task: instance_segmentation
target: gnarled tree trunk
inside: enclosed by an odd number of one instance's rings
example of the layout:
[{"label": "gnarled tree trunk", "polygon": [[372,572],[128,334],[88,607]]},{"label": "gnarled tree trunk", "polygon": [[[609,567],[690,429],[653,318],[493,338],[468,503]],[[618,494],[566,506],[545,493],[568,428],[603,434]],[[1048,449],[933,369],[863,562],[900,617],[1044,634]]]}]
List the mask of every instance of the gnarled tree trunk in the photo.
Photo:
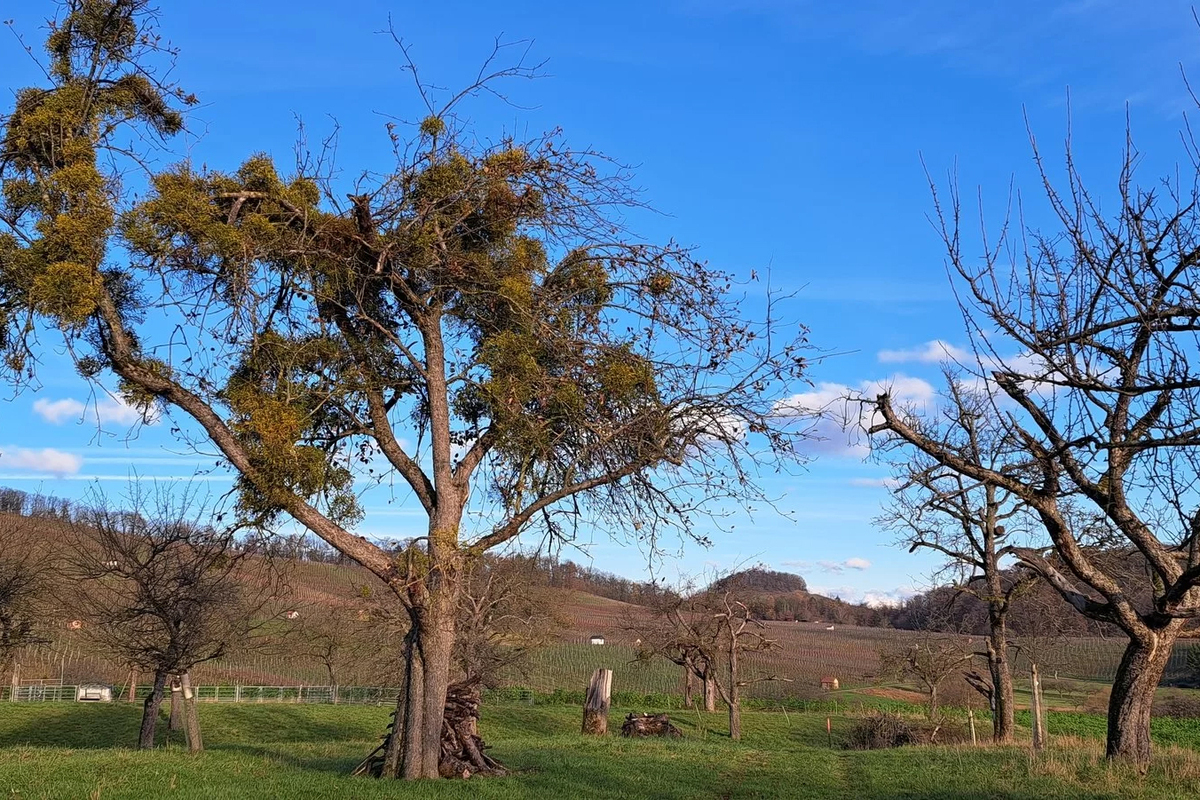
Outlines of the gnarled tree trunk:
[{"label": "gnarled tree trunk", "polygon": [[1173,620],[1164,627],[1144,638],[1131,637],[1117,671],[1109,703],[1106,754],[1108,758],[1126,760],[1133,763],[1143,774],[1149,766],[1151,753],[1150,724],[1154,695],[1167,664],[1182,625],[1182,620]]},{"label": "gnarled tree trunk", "polygon": [[[1011,743],[1014,735],[1014,714],[1013,683],[1008,655],[1008,646],[1006,624],[1002,609],[989,608],[991,628],[987,646],[987,658],[992,687],[993,742],[999,744]],[[996,606],[995,601],[988,606]]]},{"label": "gnarled tree trunk", "polygon": [[715,678],[710,673],[706,672],[703,678],[704,709],[708,712],[715,712],[716,708],[717,694]]},{"label": "gnarled tree trunk", "polygon": [[[436,778],[442,775],[441,764],[443,760],[442,741],[455,635],[456,615],[461,584],[460,555],[446,542],[447,538],[432,531],[429,539],[442,542],[432,546],[430,562],[439,565],[419,579],[409,578],[405,589],[411,627],[405,641],[405,673],[392,733],[385,754],[381,774],[386,777]],[[446,530],[445,526],[433,526],[431,531]]]},{"label": "gnarled tree trunk", "polygon": [[152,749],[155,744],[155,736],[159,712],[164,696],[164,691],[168,677],[166,671],[155,671],[154,680],[151,692],[145,700],[139,735],[138,749]]}]

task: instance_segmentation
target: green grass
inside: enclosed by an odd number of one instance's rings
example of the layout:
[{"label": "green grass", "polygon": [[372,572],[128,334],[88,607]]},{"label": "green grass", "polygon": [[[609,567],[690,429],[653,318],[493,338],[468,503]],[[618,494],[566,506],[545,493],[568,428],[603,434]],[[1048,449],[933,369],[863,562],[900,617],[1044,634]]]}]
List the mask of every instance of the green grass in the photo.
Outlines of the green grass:
[{"label": "green grass", "polygon": [[[591,740],[578,735],[579,710],[568,706],[493,704],[486,707],[482,730],[497,756],[517,772],[512,778],[406,784],[349,777],[347,773],[376,744],[388,710],[380,707],[272,705],[205,705],[200,708],[208,752],[193,757],[174,744],[150,753],[124,749],[136,736],[139,709],[123,705],[86,706],[62,704],[0,706],[0,796],[11,798],[381,798],[733,798],[828,797],[832,798],[957,797],[1064,798],[1191,797],[1200,774],[1200,757],[1189,751],[1163,747],[1150,776],[1141,779],[1122,768],[1104,765],[1096,735],[1104,721],[1084,715],[1053,715],[1050,730],[1078,735],[1035,760],[1024,747],[994,748],[942,747],[863,752],[844,751],[837,747],[856,720],[833,717],[835,748],[828,746],[822,713],[746,712],[744,742],[731,742],[725,735],[723,714],[673,713],[686,738],[676,741],[628,741],[615,736]],[[1200,723],[1165,720],[1154,723],[1157,742],[1200,747]],[[615,730],[626,708],[615,708],[610,727]]]}]

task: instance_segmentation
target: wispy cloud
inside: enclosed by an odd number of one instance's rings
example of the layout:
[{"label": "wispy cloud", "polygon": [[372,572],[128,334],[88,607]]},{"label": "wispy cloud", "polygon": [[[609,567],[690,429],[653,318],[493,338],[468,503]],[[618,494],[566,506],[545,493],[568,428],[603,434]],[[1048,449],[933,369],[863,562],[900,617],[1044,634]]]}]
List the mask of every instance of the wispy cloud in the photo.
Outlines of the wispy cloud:
[{"label": "wispy cloud", "polygon": [[[70,421],[81,422],[85,420],[105,424],[131,425],[144,419],[141,411],[118,398],[107,397],[90,404],[74,398],[65,398],[54,400],[39,397],[33,404],[33,411],[45,421],[55,425],[60,425]],[[145,420],[152,424],[156,419]]]},{"label": "wispy cloud", "polygon": [[894,489],[900,483],[894,478],[886,477],[882,478],[864,477],[849,478],[848,483],[852,486]]},{"label": "wispy cloud", "polygon": [[1148,14],[1146,5],[1119,0],[1012,0],[1006,3],[965,4],[951,0],[911,0],[900,9],[883,0],[836,4],[789,0],[692,0],[686,4],[690,12],[713,16],[759,16],[771,19],[775,29],[794,37],[830,40],[872,56],[932,60],[960,72],[996,78],[1020,87],[1027,102],[1047,106],[1061,105],[1065,86],[1070,86],[1074,108],[1095,107],[1116,111],[1129,102],[1172,116],[1192,107],[1179,73],[1179,65],[1195,67],[1194,27],[1188,1],[1160,0]]},{"label": "wispy cloud", "polygon": [[[51,448],[37,449],[6,445],[0,447],[0,468],[4,468],[42,473],[48,473],[47,478],[55,479],[78,473],[83,464],[83,457]],[[18,475],[18,478],[26,476]]]},{"label": "wispy cloud", "polygon": [[819,571],[828,574],[841,574],[847,570],[864,571],[871,567],[871,562],[865,558],[857,557],[851,557],[842,561],[824,560],[811,561],[805,560],[793,560],[780,562],[782,566],[793,568],[801,572]]},{"label": "wispy cloud", "polygon": [[879,361],[883,363],[939,363],[947,361],[964,362],[971,358],[971,352],[943,340],[932,340],[918,347],[907,349],[894,350],[890,349],[881,350],[877,356]]},{"label": "wispy cloud", "polygon": [[[44,465],[39,473],[0,473],[0,481],[45,481],[58,480],[95,482],[150,483],[161,482],[184,483],[194,482],[199,483],[223,483],[232,482],[235,478],[231,475],[139,475],[141,476],[110,474],[68,474],[47,472],[51,468]],[[6,464],[7,460],[0,454],[0,467],[5,466],[20,468],[12,464]]]},{"label": "wispy cloud", "polygon": [[864,430],[873,423],[873,412],[868,403],[860,402],[857,398],[869,401],[886,391],[900,404],[919,404],[931,402],[936,394],[934,387],[925,380],[899,374],[883,380],[864,381],[856,386],[829,382],[818,383],[811,391],[799,393],[779,402],[774,413],[781,415],[820,415],[813,429],[813,438],[805,444],[807,452],[812,455],[864,458],[870,452]]}]

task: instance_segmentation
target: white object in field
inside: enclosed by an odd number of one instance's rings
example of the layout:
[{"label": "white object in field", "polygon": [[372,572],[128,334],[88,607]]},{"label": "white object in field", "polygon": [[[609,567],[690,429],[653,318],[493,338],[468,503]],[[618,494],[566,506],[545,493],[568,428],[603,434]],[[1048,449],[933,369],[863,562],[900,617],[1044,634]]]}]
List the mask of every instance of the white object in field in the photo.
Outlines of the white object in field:
[{"label": "white object in field", "polygon": [[112,690],[110,686],[95,684],[81,685],[77,687],[76,698],[77,702],[112,702]]},{"label": "white object in field", "polygon": [[589,643],[593,645],[605,645],[605,639],[603,635],[594,635],[589,638]]},{"label": "white object in field", "polygon": [[827,630],[834,630],[835,628],[835,626],[834,625],[830,625],[825,628]]},{"label": "white object in field", "polygon": [[290,620],[297,619],[300,615],[298,611],[294,610],[290,610],[285,613],[285,617]]}]

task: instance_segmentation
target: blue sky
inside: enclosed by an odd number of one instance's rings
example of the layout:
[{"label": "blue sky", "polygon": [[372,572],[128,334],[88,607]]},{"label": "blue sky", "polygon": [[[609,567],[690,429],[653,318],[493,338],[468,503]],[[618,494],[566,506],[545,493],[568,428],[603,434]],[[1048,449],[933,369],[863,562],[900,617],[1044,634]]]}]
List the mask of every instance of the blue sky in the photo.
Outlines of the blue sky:
[{"label": "blue sky", "polygon": [[[163,33],[182,50],[175,76],[202,100],[190,123],[197,137],[179,146],[210,167],[230,168],[256,150],[289,162],[300,116],[315,137],[340,125],[339,160],[349,172],[387,166],[386,118],[420,119],[420,107],[386,28],[389,15],[430,81],[453,87],[470,80],[495,37],[533,40],[531,57],[547,60],[548,78],[504,86],[517,107],[481,100],[466,111],[483,134],[534,133],[560,126],[574,145],[590,145],[635,166],[644,199],[663,213],[635,216],[630,224],[647,237],[690,243],[713,264],[742,274],[770,272],[773,284],[799,292],[790,313],[811,327],[813,343],[834,353],[812,372],[812,400],[876,382],[893,383],[918,402],[933,391],[942,349],[928,343],[966,344],[935,233],[926,218],[932,209],[921,158],[937,178],[955,168],[968,199],[980,189],[987,209],[1002,213],[1010,182],[1027,193],[1029,220],[1041,220],[1025,118],[1053,163],[1060,164],[1069,90],[1074,144],[1080,165],[1102,194],[1115,185],[1128,107],[1147,182],[1181,158],[1178,131],[1191,104],[1179,65],[1199,77],[1200,36],[1187,2],[1094,0],[965,4],[948,0],[836,3],[775,0],[571,3],[363,2],[175,0],[163,3]],[[755,562],[802,573],[813,587],[854,599],[896,597],[924,583],[934,561],[895,549],[870,523],[886,496],[881,469],[831,429],[804,474],[769,481],[790,519],[765,512],[716,537],[712,549],[686,548],[665,574]],[[189,477],[200,463],[173,443],[165,424],[142,428],[126,442],[130,413],[110,398],[89,396],[87,387],[53,359],[39,391],[13,397],[2,409],[0,484],[76,498],[96,484],[118,493],[131,475]],[[402,537],[421,524],[416,510],[371,495],[363,533]],[[567,555],[631,577],[645,576],[645,554],[599,537],[586,552]],[[0,13],[35,46],[53,6],[41,0],[0,0]],[[6,89],[38,81],[38,71],[13,38],[0,39],[0,70]],[[214,492],[229,487],[226,475],[213,473]]]}]

